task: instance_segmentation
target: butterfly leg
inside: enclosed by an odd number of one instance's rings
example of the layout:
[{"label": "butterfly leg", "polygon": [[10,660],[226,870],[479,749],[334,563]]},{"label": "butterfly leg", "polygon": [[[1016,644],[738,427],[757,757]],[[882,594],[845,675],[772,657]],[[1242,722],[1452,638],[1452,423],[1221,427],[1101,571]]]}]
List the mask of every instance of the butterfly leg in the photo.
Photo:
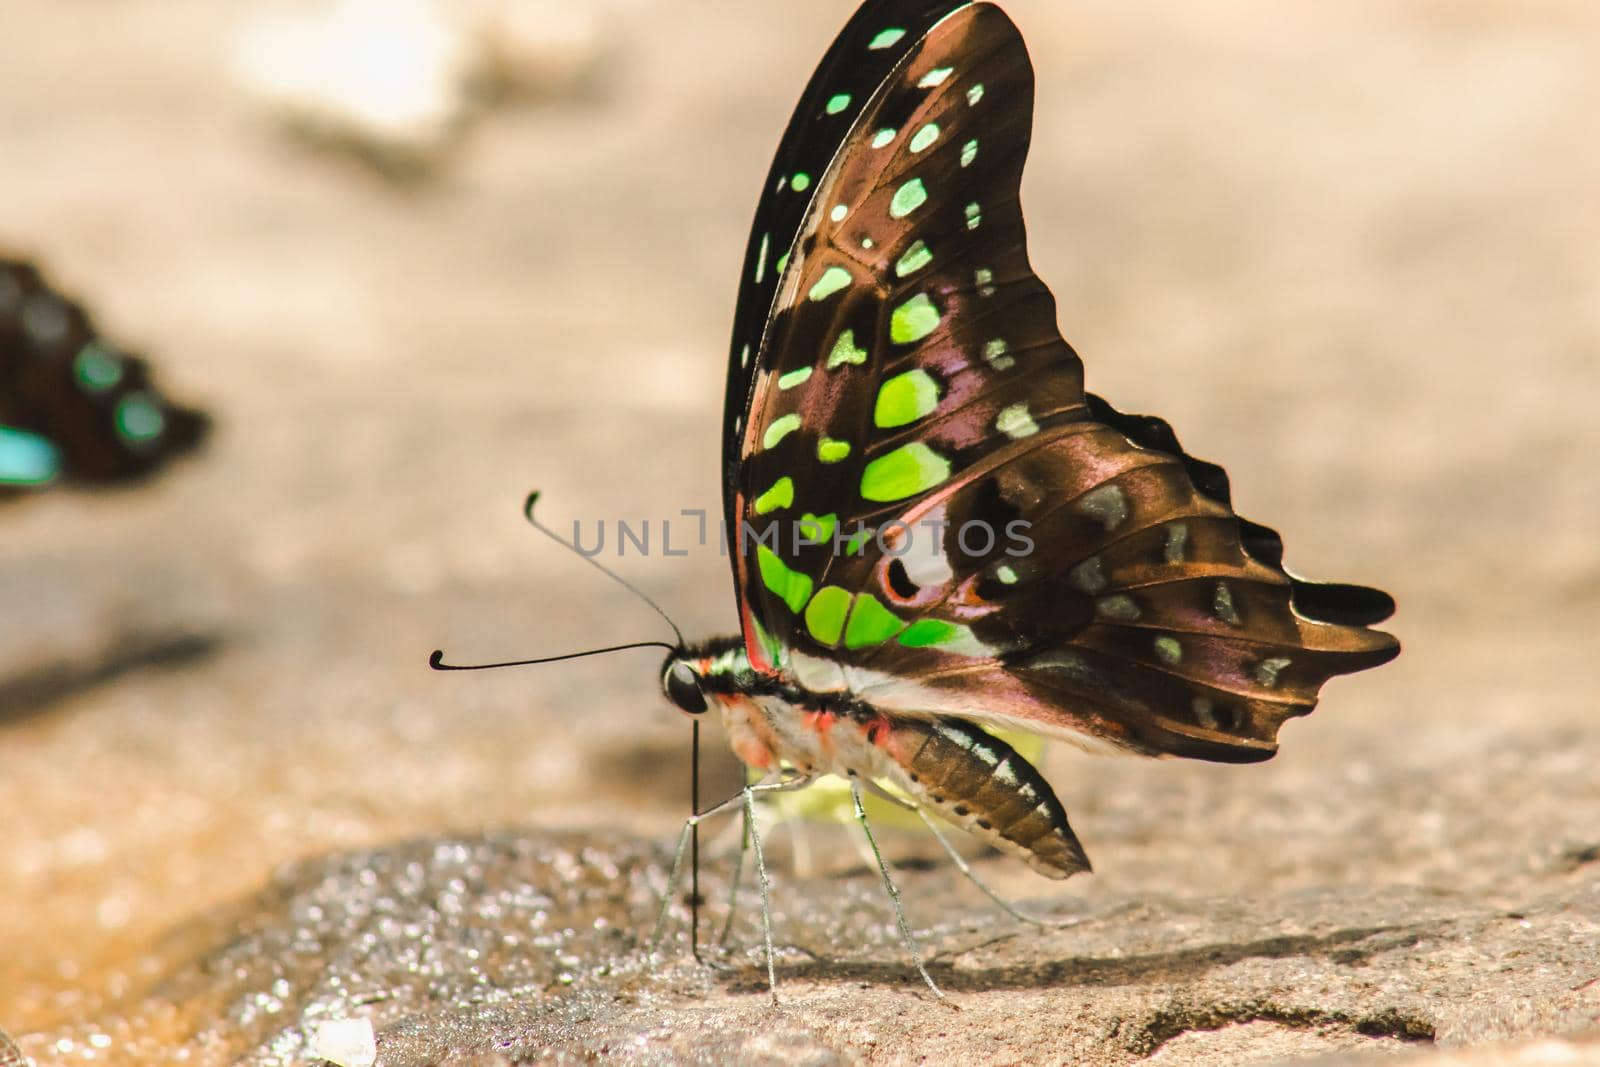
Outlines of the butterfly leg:
[{"label": "butterfly leg", "polygon": [[648,943],[647,951],[654,954],[663,936],[672,901],[676,894],[693,829],[712,816],[734,810],[737,804],[743,808],[751,844],[755,853],[763,891],[763,914],[766,933],[769,979],[774,986],[769,909],[767,905],[768,883],[760,841],[755,825],[754,803],[756,794],[798,790],[812,783],[814,776],[796,776],[777,781],[747,786],[737,794],[687,819],[680,834],[657,922]]},{"label": "butterfly leg", "polygon": [[719,947],[726,949],[731,939],[732,929],[736,917],[738,898],[741,886],[745,855],[750,848],[751,836],[751,821],[747,812],[743,817],[741,827],[740,844],[736,854],[731,878],[729,904],[726,919],[717,941]]},{"label": "butterfly leg", "polygon": [[948,998],[934,981],[925,966],[921,951],[911,932],[903,911],[899,890],[895,885],[868,822],[862,799],[862,787],[859,779],[851,779],[854,816],[863,830],[891,901],[899,931],[919,973],[929,988],[939,1000],[948,1002]]},{"label": "butterfly leg", "polygon": [[750,835],[751,846],[755,856],[761,891],[761,905],[765,956],[771,996],[774,1004],[778,1002],[776,984],[770,901],[770,886],[758,829],[756,825],[754,799],[755,787],[746,787],[743,793],[746,825]]}]

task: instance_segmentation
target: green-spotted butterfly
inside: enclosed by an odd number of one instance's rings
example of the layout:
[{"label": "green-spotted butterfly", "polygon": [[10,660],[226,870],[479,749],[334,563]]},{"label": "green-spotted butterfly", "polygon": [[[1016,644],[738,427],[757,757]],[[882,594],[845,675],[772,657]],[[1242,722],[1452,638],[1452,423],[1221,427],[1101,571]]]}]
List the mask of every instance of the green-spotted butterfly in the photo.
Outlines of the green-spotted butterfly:
[{"label": "green-spotted butterfly", "polygon": [[[1018,191],[1031,134],[1034,77],[1021,34],[997,5],[953,0],[867,0],[840,34],[802,95],[763,189],[747,250],[734,324],[725,406],[724,493],[741,633],[670,652],[661,675],[666,697],[691,716],[717,711],[741,760],[766,780],[741,795],[748,820],[755,792],[800,787],[825,774],[849,780],[863,828],[862,792],[887,787],[1056,879],[1090,867],[1050,784],[997,730],[1022,731],[1104,750],[1242,763],[1271,758],[1284,720],[1310,712],[1329,677],[1380,665],[1399,652],[1394,637],[1367,628],[1392,614],[1393,600],[1373,588],[1305,582],[1284,569],[1279,535],[1234,514],[1224,470],[1187,454],[1163,420],[1123,414],[1083,388],[1083,364],[1058,332],[1053,296],[1030,268]],[[902,934],[918,956],[891,885]]]},{"label": "green-spotted butterfly", "polygon": [[134,480],[154,472],[169,458],[195,448],[206,434],[208,418],[167,401],[151,384],[147,365],[98,334],[84,309],[49,286],[30,264],[0,257],[0,497],[65,481],[102,484]]}]

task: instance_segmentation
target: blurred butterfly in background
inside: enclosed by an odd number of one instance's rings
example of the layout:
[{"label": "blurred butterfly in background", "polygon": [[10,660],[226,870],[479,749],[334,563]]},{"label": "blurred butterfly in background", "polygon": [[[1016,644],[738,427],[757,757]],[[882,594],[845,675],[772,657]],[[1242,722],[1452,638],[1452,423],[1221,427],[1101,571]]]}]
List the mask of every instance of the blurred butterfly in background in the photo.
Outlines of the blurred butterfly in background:
[{"label": "blurred butterfly in background", "polygon": [[172,403],[153,387],[146,362],[119,349],[96,331],[86,311],[45,282],[34,267],[24,262],[0,257],[0,499],[57,484],[107,485],[135,481],[155,472],[172,458],[198,447],[210,425],[207,416]]},{"label": "blurred butterfly in background", "polygon": [[1234,513],[1225,471],[1186,453],[1164,420],[1122,413],[1083,388],[1083,363],[1058,332],[1054,299],[1029,265],[1019,189],[1031,133],[1035,78],[1022,36],[997,5],[946,0],[868,0],[841,32],[803,93],[765,183],[747,248],[734,324],[724,413],[723,485],[741,633],[695,645],[672,645],[661,675],[666,697],[692,717],[716,710],[756,784],[688,820],[667,890],[670,903],[692,829],[709,814],[742,808],[761,877],[769,982],[775,983],[766,873],[754,816],[756,795],[789,792],[829,775],[845,780],[917,969],[936,994],[867,821],[865,797],[939,816],[1056,880],[1090,868],[1052,786],[1000,730],[1062,739],[1093,750],[1247,763],[1271,758],[1283,722],[1311,711],[1327,679],[1389,662],[1400,650],[1393,636],[1367,628],[1393,613],[1393,600],[1374,588],[1303,581],[1284,569],[1279,535]]}]

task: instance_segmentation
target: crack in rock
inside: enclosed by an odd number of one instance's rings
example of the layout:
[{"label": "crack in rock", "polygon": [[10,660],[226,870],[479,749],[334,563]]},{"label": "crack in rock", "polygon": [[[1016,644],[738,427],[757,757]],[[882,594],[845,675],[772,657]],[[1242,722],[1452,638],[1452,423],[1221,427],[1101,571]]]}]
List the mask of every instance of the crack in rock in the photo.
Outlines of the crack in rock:
[{"label": "crack in rock", "polygon": [[1281,1006],[1270,1002],[1250,1001],[1239,1003],[1215,1003],[1180,1006],[1159,1011],[1128,1037],[1128,1047],[1146,1058],[1155,1055],[1165,1044],[1186,1033],[1218,1031],[1230,1026],[1266,1022],[1298,1030],[1320,1030],[1335,1028],[1371,1039],[1390,1039],[1412,1044],[1433,1044],[1437,1030],[1431,1021],[1392,1007],[1370,1012],[1350,1012],[1295,1006]]}]

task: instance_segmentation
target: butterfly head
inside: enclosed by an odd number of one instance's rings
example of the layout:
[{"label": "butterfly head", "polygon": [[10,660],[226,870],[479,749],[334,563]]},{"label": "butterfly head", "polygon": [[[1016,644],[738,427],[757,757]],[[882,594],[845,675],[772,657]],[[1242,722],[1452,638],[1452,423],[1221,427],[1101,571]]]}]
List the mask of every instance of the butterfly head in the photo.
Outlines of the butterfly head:
[{"label": "butterfly head", "polygon": [[684,649],[674,649],[667,658],[662,668],[662,688],[668,699],[680,710],[691,717],[701,715],[709,709],[709,703],[704,686],[703,658],[695,655]]},{"label": "butterfly head", "polygon": [[699,645],[674,647],[662,665],[662,690],[670,702],[687,715],[695,717],[709,710],[720,699],[761,689],[763,682],[752,669],[742,638],[731,636],[711,640]]}]

